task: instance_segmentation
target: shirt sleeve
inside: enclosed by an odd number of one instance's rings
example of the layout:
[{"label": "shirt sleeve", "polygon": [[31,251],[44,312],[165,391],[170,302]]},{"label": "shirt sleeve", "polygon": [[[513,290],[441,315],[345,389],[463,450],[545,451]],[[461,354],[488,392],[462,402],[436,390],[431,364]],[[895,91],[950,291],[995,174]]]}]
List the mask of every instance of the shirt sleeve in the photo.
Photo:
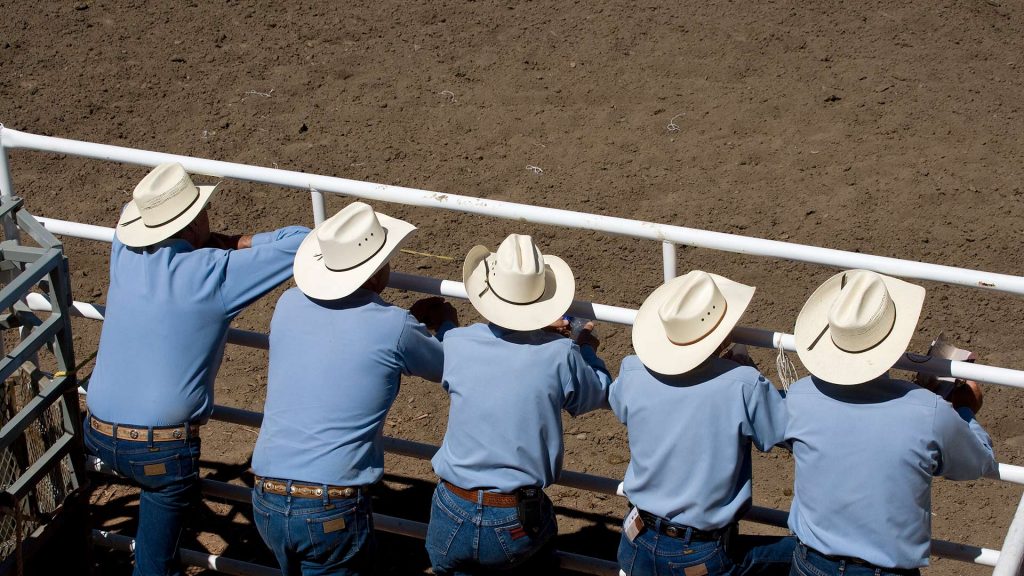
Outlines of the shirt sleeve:
[{"label": "shirt sleeve", "polygon": [[622,371],[620,368],[620,375],[610,384],[608,398],[610,408],[616,417],[622,424],[626,424],[627,410],[625,403],[621,400],[623,381]]},{"label": "shirt sleeve", "polygon": [[788,420],[788,414],[783,396],[764,375],[757,373],[756,380],[752,386],[745,387],[745,409],[747,421],[746,430],[755,446],[762,452],[767,452],[775,445],[785,440],[786,425]]},{"label": "shirt sleeve", "polygon": [[226,311],[230,317],[236,316],[247,306],[292,276],[293,259],[299,246],[309,232],[308,228],[297,226],[290,226],[271,232],[254,235],[251,248],[228,250],[225,277],[221,287],[221,296]]},{"label": "shirt sleeve", "polygon": [[403,373],[420,377],[435,382],[441,382],[444,360],[443,344],[439,339],[431,335],[425,326],[417,321],[411,314],[407,314],[401,335],[398,344],[397,357],[402,367]]},{"label": "shirt sleeve", "polygon": [[575,416],[601,408],[609,408],[608,399],[608,392],[611,381],[610,375],[603,361],[596,354],[592,346],[571,344],[568,361],[570,374],[565,391],[565,402],[562,407],[572,415]]},{"label": "shirt sleeve", "polygon": [[995,473],[997,468],[991,441],[988,435],[974,417],[973,412],[967,408],[953,409],[951,405],[937,398],[937,403],[934,424],[939,456],[934,474],[953,480],[970,480]]}]

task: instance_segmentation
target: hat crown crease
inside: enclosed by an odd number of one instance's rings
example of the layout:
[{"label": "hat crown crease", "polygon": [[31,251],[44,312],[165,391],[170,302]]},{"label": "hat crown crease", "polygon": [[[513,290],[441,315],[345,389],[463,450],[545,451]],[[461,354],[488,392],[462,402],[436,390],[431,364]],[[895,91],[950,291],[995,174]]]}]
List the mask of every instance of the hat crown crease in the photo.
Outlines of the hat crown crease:
[{"label": "hat crown crease", "polygon": [[543,256],[530,235],[511,234],[502,242],[494,256],[493,264],[487,282],[499,297],[509,302],[522,304],[531,303],[537,300],[544,294],[546,278]]},{"label": "hat crown crease", "polygon": [[143,224],[149,227],[161,226],[179,216],[191,207],[199,197],[199,191],[181,164],[175,163],[161,164],[144,177],[135,188],[133,192],[133,199],[138,208]]},{"label": "hat crown crease", "polygon": [[324,264],[329,270],[342,271],[357,267],[377,254],[386,242],[386,231],[380,223],[371,206],[361,202],[354,202],[324,222],[315,232]]},{"label": "hat crown crease", "polygon": [[682,278],[679,288],[670,295],[658,308],[658,315],[664,328],[666,336],[673,343],[679,345],[691,344],[702,339],[714,330],[724,317],[727,305],[725,297],[711,276],[705,272],[693,271]]},{"label": "hat crown crease", "polygon": [[848,284],[840,290],[828,313],[829,332],[833,343],[841,349],[850,352],[858,352],[870,349],[885,339],[890,332],[895,322],[896,311],[894,303],[881,276],[868,270],[850,273]]}]

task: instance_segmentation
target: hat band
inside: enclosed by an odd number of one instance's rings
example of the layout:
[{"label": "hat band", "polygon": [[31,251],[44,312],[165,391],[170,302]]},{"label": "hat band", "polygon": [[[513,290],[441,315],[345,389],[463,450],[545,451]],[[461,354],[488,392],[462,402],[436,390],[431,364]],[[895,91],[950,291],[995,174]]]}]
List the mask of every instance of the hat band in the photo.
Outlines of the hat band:
[{"label": "hat band", "polygon": [[538,297],[531,301],[525,302],[519,302],[508,299],[504,297],[497,291],[495,289],[489,280],[490,276],[490,270],[488,261],[485,257],[483,261],[485,268],[485,280],[486,288],[490,290],[498,299],[506,303],[519,306],[524,306],[536,303],[542,299],[546,290],[541,292],[541,293]]},{"label": "hat band", "polygon": [[[334,272],[344,272],[352,270],[361,266],[376,256],[387,244],[388,229],[382,227],[384,235],[383,240],[374,252],[361,261],[352,266],[344,268],[333,268],[325,262],[324,265],[327,270]],[[322,253],[314,255],[314,258],[320,259],[324,258]]]},{"label": "hat band", "polygon": [[691,345],[702,340],[708,336],[720,326],[726,315],[728,308],[728,301],[724,301],[723,310],[715,324],[704,333],[695,339],[685,342],[678,342],[674,340],[666,333],[666,337],[673,345],[682,346]]},{"label": "hat band", "polygon": [[[143,225],[148,228],[159,228],[175,220],[185,213],[194,206],[197,201],[201,198],[201,194],[197,193],[195,196],[184,208],[174,215],[166,220],[157,224],[150,224],[143,222]],[[120,226],[125,227],[142,219],[141,212],[140,216],[128,221],[121,223]]]}]

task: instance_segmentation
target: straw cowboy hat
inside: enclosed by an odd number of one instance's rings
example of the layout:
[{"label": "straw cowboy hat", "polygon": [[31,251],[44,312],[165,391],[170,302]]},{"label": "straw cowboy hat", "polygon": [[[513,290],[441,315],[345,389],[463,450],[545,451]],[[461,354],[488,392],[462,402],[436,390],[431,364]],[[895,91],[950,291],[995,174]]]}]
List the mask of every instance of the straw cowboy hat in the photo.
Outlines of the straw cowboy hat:
[{"label": "straw cowboy hat", "polygon": [[416,227],[404,221],[376,212],[367,204],[360,202],[353,202],[333,216],[325,220],[308,235],[299,247],[294,261],[293,272],[296,283],[301,291],[309,297],[322,300],[335,300],[349,295],[359,288],[380,269],[399,248]]},{"label": "straw cowboy hat", "polygon": [[511,234],[501,244],[495,254],[483,245],[474,246],[469,252],[463,265],[463,279],[469,299],[477,311],[489,321],[505,328],[515,330],[532,330],[547,326],[560,318],[571,305],[575,291],[575,279],[569,267],[561,258],[542,254],[530,236]]},{"label": "straw cowboy hat", "polygon": [[885,373],[905,351],[912,337],[921,311],[925,293],[925,288],[907,282],[865,270],[851,270],[835,275],[815,290],[799,314],[794,331],[798,356],[808,370],[817,377],[834,384],[851,385],[870,381]]},{"label": "straw cowboy hat", "polygon": [[749,304],[755,291],[754,287],[741,284],[721,276],[695,270],[667,282],[650,294],[640,307],[632,329],[633,346],[642,363],[651,370],[666,375],[682,374],[695,368],[712,355],[730,333]]},{"label": "straw cowboy hat", "polygon": [[142,179],[133,191],[133,200],[127,204],[121,215],[116,230],[117,237],[125,246],[138,247],[149,246],[169,238],[189,225],[203,210],[217,186],[196,186],[180,163],[165,163],[157,166]]}]

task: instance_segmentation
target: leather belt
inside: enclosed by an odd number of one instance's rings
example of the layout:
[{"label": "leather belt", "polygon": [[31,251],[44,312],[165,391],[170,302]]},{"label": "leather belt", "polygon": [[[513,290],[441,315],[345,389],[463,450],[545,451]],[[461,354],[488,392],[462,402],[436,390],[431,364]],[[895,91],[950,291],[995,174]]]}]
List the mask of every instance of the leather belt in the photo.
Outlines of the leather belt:
[{"label": "leather belt", "polygon": [[825,554],[800,542],[799,541],[798,546],[803,547],[808,553],[816,555],[831,562],[853,564],[873,570],[880,570],[884,572],[901,576],[916,576],[920,574],[919,568],[886,568],[875,565],[867,561],[857,557],[833,555]]},{"label": "leather belt", "polygon": [[[286,496],[290,495],[295,497],[317,499],[324,497],[324,485],[314,485],[291,482],[291,492],[288,491],[288,481],[268,479],[256,477],[256,486],[267,493]],[[360,491],[359,487],[327,486],[327,496],[331,498],[351,498],[357,495]]]},{"label": "leather belt", "polygon": [[[187,430],[185,425],[172,427],[152,427],[152,441],[157,442],[179,441],[188,438],[198,438],[200,426],[196,424],[190,424]],[[149,434],[150,428],[117,425],[117,439],[139,441],[149,441]],[[110,437],[114,437],[114,425],[97,419],[90,415],[89,420],[90,427],[103,435]]]},{"label": "leather belt", "polygon": [[732,525],[711,531],[700,530],[689,526],[674,523],[645,511],[639,510],[640,517],[646,528],[653,530],[657,529],[660,533],[673,538],[685,538],[688,530],[690,531],[690,539],[698,541],[715,541],[719,540],[729,533],[732,529]]},{"label": "leather belt", "polygon": [[[503,508],[510,508],[517,507],[518,503],[518,498],[516,494],[507,494],[491,492],[483,492],[483,497],[482,501],[483,505],[487,506]],[[442,481],[445,486],[450,492],[464,500],[473,503],[478,503],[478,490],[469,490],[458,487],[446,481]]]}]

